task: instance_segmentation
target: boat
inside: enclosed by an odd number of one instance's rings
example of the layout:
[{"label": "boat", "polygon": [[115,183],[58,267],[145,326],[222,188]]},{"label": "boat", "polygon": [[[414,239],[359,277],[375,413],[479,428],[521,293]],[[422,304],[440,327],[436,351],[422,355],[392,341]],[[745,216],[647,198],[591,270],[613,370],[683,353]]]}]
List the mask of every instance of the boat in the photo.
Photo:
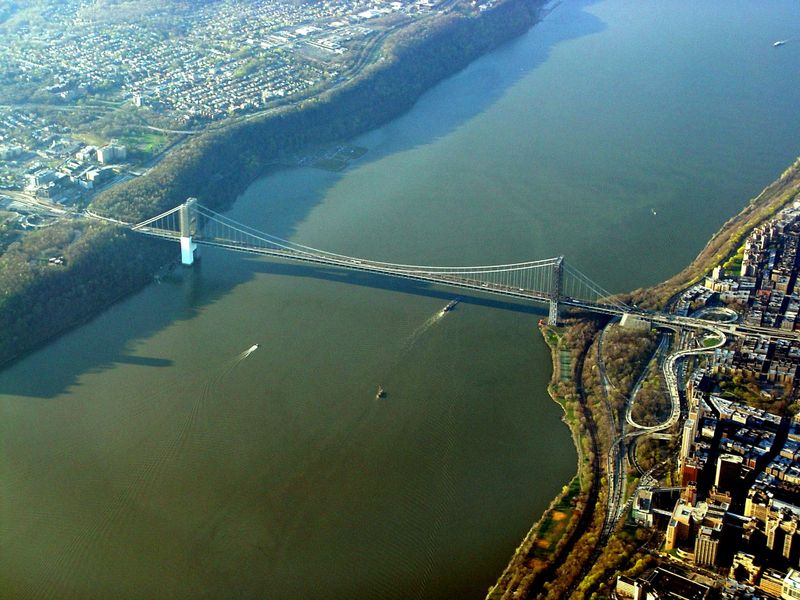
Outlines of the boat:
[{"label": "boat", "polygon": [[783,45],[787,43],[788,40],[780,40],[773,43],[773,47],[778,47]]},{"label": "boat", "polygon": [[249,348],[247,352],[252,352],[259,348],[260,344],[255,344]]},{"label": "boat", "polygon": [[386,398],[387,394],[383,387],[379,385],[376,394],[376,399],[381,399]]},{"label": "boat", "polygon": [[458,303],[459,301],[458,299],[454,299],[449,302],[442,310],[443,313],[453,310]]}]

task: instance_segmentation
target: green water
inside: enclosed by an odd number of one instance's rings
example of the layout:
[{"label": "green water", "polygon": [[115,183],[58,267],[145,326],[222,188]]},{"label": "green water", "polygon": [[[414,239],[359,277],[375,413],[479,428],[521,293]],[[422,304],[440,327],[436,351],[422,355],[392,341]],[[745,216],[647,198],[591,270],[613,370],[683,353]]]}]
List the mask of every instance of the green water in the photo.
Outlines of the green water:
[{"label": "green water", "polygon": [[[443,317],[438,312],[452,296],[447,290],[322,268],[283,264],[209,249],[198,266],[150,287],[0,374],[0,598],[481,598],[533,521],[575,470],[576,455],[558,409],[545,394],[552,363],[534,325],[543,310],[470,296]],[[562,255],[607,288],[622,290],[658,282],[678,270],[696,254],[714,230],[786,167],[798,153],[800,101],[794,81],[800,59],[800,38],[776,49],[771,42],[799,34],[800,8],[795,2],[605,1],[593,3],[566,1],[527,35],[498,50],[432,90],[405,116],[355,141],[370,152],[341,174],[302,169],[276,173],[251,185],[231,215],[269,232],[328,250],[396,262],[460,264],[507,262]],[[374,398],[378,384],[389,392],[385,400]]]}]

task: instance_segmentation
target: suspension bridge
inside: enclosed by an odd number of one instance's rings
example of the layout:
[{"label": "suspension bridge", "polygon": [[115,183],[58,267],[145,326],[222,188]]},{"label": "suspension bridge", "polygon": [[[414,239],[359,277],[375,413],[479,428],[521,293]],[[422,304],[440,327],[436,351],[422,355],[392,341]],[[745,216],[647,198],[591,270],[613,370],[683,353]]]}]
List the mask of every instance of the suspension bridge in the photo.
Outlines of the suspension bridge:
[{"label": "suspension bridge", "polygon": [[515,263],[474,266],[430,266],[389,263],[339,254],[310,247],[259,231],[199,204],[195,198],[189,198],[185,203],[139,223],[132,224],[86,212],[86,216],[115,223],[143,234],[180,243],[182,264],[192,266],[198,245],[214,246],[236,251],[378,274],[548,304],[548,324],[558,324],[560,306],[615,316],[631,315],[660,327],[711,331],[715,334],[736,336],[757,335],[774,339],[799,339],[800,333],[738,323],[722,323],[696,317],[682,316],[625,305],[561,257]]},{"label": "suspension bridge", "polygon": [[390,263],[343,255],[310,247],[259,231],[199,204],[196,199],[190,198],[185,203],[130,227],[139,233],[180,243],[182,264],[192,265],[198,245],[219,247],[231,250],[390,276],[485,293],[545,303],[549,305],[548,323],[557,324],[560,306],[570,306],[610,314],[620,314],[630,309],[613,299],[612,294],[595,283],[561,257],[515,263],[474,266],[430,266]]}]

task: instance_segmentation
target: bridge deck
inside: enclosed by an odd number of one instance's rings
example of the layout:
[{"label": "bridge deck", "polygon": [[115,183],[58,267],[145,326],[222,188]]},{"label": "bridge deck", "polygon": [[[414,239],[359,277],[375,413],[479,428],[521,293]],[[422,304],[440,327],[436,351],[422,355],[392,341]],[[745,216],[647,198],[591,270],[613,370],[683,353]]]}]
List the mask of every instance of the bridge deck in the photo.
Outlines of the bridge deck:
[{"label": "bridge deck", "polygon": [[[458,288],[527,300],[549,303],[550,299],[549,295],[542,292],[466,278],[432,272],[386,268],[383,264],[361,259],[349,258],[337,258],[293,251],[251,246],[234,242],[193,238],[194,242],[200,245],[222,248],[240,252],[334,267],[444,285]],[[180,235],[158,230],[148,230],[143,228],[137,231],[152,236],[178,242]]]},{"label": "bridge deck", "polygon": [[[552,290],[537,290],[502,282],[488,281],[462,275],[439,268],[430,267],[431,272],[422,267],[395,265],[317,251],[267,247],[239,241],[198,236],[192,239],[197,244],[293,261],[297,261],[418,281],[511,298],[549,304],[553,304]],[[656,326],[705,330],[718,334],[735,336],[750,335],[759,335],[777,339],[800,339],[800,332],[792,332],[738,324],[723,323],[630,307],[616,303],[596,302],[577,298],[561,293],[557,299],[557,305],[613,316],[620,316],[626,313],[637,315],[652,322]],[[175,241],[181,237],[179,232],[147,225],[155,221],[157,217],[134,227],[134,230],[147,235]],[[539,270],[551,268],[550,260],[524,264],[536,266]],[[475,274],[486,275],[485,267],[475,267]],[[251,236],[263,242],[251,232],[241,231],[242,236]]]}]

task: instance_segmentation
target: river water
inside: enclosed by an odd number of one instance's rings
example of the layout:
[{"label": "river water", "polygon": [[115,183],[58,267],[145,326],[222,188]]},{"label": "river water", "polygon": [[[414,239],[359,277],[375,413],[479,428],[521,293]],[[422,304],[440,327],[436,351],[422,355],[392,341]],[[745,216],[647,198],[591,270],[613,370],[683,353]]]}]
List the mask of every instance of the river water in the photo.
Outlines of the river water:
[{"label": "river water", "polygon": [[[438,312],[453,294],[444,289],[209,250],[196,269],[176,272],[0,374],[0,596],[18,598],[224,597],[390,599],[481,598],[546,504],[575,471],[576,455],[559,410],[546,396],[551,360],[534,326],[544,309],[468,296],[444,317]],[[251,185],[231,215],[268,232],[328,250],[376,259],[423,264],[475,264],[517,261],[561,255],[608,289],[621,290],[652,284],[676,272],[696,254],[714,230],[786,167],[798,153],[800,97],[795,91],[800,52],[800,7],[795,1],[716,1],[565,0],[534,30],[480,60],[426,94],[408,114],[352,142],[370,151],[341,174],[300,168],[275,173]],[[388,398],[375,399],[377,385],[385,387]]]}]

